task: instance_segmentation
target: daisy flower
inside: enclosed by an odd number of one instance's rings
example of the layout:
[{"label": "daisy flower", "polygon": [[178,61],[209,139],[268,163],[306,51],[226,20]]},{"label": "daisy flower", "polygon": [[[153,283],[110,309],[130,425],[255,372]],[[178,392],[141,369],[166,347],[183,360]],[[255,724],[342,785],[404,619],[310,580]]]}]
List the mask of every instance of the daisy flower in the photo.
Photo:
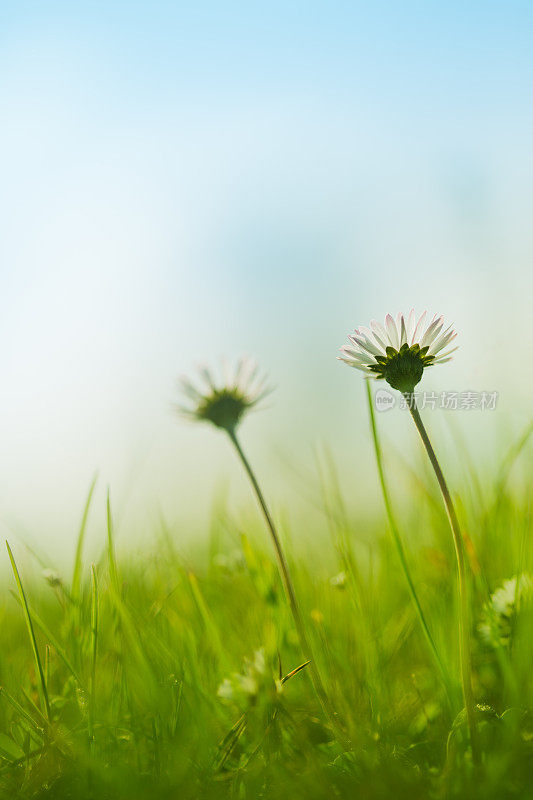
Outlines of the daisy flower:
[{"label": "daisy flower", "polygon": [[446,363],[457,348],[449,346],[456,336],[452,325],[445,328],[444,317],[435,315],[429,323],[426,322],[427,312],[423,312],[417,320],[413,308],[408,315],[398,314],[396,320],[388,313],[384,326],[373,319],[369,328],[361,326],[348,336],[351,343],[340,348],[342,355],[337,358],[347,364],[364,372],[369,377],[386,380],[394,388],[403,392],[413,392],[415,386],[421,379],[425,368],[438,363]]},{"label": "daisy flower", "polygon": [[[472,679],[472,652],[470,634],[467,567],[463,537],[452,498],[440,465],[417,407],[414,389],[421,379],[425,368],[438,363],[446,363],[457,347],[449,347],[456,335],[451,325],[445,328],[444,317],[435,315],[428,324],[425,311],[416,321],[414,309],[406,316],[400,312],[395,321],[389,313],[383,326],[374,320],[370,324],[370,328],[359,327],[349,336],[350,344],[342,347],[340,360],[362,371],[369,377],[386,380],[391,387],[402,392],[409,401],[408,407],[433,469],[441,492],[450,525],[457,562],[459,603],[459,623],[458,627],[462,685],[473,761],[476,766],[480,763],[480,749],[475,712],[475,702]],[[385,502],[393,530],[395,525],[390,513],[390,503],[386,489],[372,406],[371,384],[367,383],[367,393],[378,466]],[[400,540],[395,533],[400,560],[405,561]],[[424,627],[423,612],[418,612]],[[404,567],[406,577],[410,583],[408,570]],[[411,590],[416,605],[416,594]],[[431,639],[429,631],[425,634]]]},{"label": "daisy flower", "polygon": [[504,581],[502,585],[493,592],[483,609],[482,619],[478,627],[478,631],[485,643],[494,647],[510,645],[513,632],[521,605],[530,605],[533,595],[533,582],[531,576],[527,572]]},{"label": "daisy flower", "polygon": [[[247,357],[240,359],[233,375],[229,375],[226,366],[223,361],[223,379],[218,383],[207,368],[200,369],[201,384],[195,385],[187,378],[181,378],[181,389],[191,403],[186,407],[179,407],[183,414],[195,420],[210,422],[217,427],[226,431],[232,443],[251,484],[271,537],[275,552],[280,575],[303,653],[309,666],[310,676],[324,713],[332,725],[337,729],[336,716],[324,687],[321,676],[316,666],[303,621],[289,567],[276,526],[256,475],[244,451],[237,433],[238,426],[245,414],[256,406],[270,391],[265,385],[265,379],[260,376],[257,364]],[[254,688],[255,675],[246,674],[239,688],[252,695]],[[225,697],[231,696],[234,690],[231,680],[222,683],[220,694]]]},{"label": "daisy flower", "polygon": [[259,403],[270,391],[265,385],[265,378],[259,376],[259,368],[255,361],[247,357],[243,357],[239,361],[233,375],[228,374],[227,364],[223,362],[223,381],[217,381],[210,370],[203,366],[199,371],[199,382],[195,386],[186,376],[180,379],[181,390],[190,402],[189,406],[179,406],[179,410],[188,417],[200,421],[207,421],[230,432],[235,430],[245,413]]}]

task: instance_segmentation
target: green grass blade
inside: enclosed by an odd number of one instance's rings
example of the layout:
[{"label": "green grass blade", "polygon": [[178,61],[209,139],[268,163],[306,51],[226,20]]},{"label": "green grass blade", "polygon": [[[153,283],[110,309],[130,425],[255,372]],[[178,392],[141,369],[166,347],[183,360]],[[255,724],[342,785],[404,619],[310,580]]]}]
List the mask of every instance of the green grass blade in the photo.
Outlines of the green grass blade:
[{"label": "green grass blade", "polygon": [[[66,651],[56,638],[52,633],[42,618],[36,612],[33,607],[29,608],[32,621],[48,640],[80,687],[83,687],[83,682],[78,672],[73,665]],[[12,595],[21,606],[23,608],[22,600],[12,591]]]},{"label": "green grass blade", "polygon": [[108,550],[108,565],[111,584],[117,595],[119,595],[119,580],[114,545],[114,535],[112,518],[110,500],[110,493],[108,488],[106,506],[106,511]]},{"label": "green grass blade", "polygon": [[306,661],[296,668],[291,671],[283,677],[281,678],[280,682],[282,685],[296,675],[307,666],[308,666],[310,662]]},{"label": "green grass blade", "polygon": [[30,639],[35,661],[37,672],[39,676],[39,693],[41,697],[41,702],[45,708],[47,720],[50,721],[51,717],[50,707],[48,694],[45,677],[41,660],[39,653],[32,621],[28,605],[21,580],[9,543],[6,541],[8,553],[20,596],[28,632]]},{"label": "green grass blade", "polygon": [[226,663],[227,659],[226,652],[223,646],[221,638],[215,622],[207,605],[196,576],[192,572],[188,572],[188,577],[192,595],[194,599],[208,638],[214,650],[220,658],[222,663]]},{"label": "green grass blade", "polygon": [[22,719],[29,724],[33,731],[41,737],[43,736],[44,732],[43,728],[33,718],[20,704],[4,687],[0,687],[0,696],[5,697],[8,702]]},{"label": "green grass blade", "polygon": [[91,583],[92,589],[91,612],[91,666],[90,689],[89,731],[89,735],[92,740],[94,729],[95,695],[98,642],[99,614],[98,580],[95,564],[91,564]]},{"label": "green grass blade", "polygon": [[71,594],[73,600],[78,602],[81,588],[82,560],[83,549],[89,513],[98,475],[95,475],[90,486],[82,517],[78,535],[74,564],[72,579]]},{"label": "green grass blade", "polygon": [[527,426],[520,437],[512,444],[503,460],[496,482],[496,497],[499,498],[504,490],[508,479],[514,465],[524,449],[533,434],[533,420]]}]

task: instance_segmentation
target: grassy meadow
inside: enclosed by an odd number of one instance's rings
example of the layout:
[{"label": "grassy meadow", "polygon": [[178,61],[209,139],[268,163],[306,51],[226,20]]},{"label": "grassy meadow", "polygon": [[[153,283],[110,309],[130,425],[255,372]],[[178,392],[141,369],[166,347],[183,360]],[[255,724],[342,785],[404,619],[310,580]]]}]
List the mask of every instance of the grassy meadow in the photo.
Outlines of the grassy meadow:
[{"label": "grassy meadow", "polygon": [[[449,525],[433,474],[425,469],[403,475],[403,513],[393,511],[409,569],[435,649],[423,633],[384,509],[354,510],[341,494],[332,459],[323,459],[312,524],[326,531],[323,560],[285,525],[279,526],[302,619],[334,717],[325,715],[304,660],[265,526],[251,496],[249,507],[235,511],[221,501],[214,504],[210,528],[191,556],[182,556],[178,531],[161,524],[148,531],[142,554],[122,553],[113,536],[113,509],[108,504],[107,547],[96,564],[88,563],[84,536],[93,498],[89,497],[78,536],[77,556],[71,570],[56,574],[13,541],[13,560],[1,600],[0,699],[0,793],[5,798],[238,798],[245,800],[260,798],[524,798],[533,797],[533,671],[532,608],[531,498],[528,493],[527,432],[499,463],[485,468],[482,482],[474,470],[451,469],[449,478],[465,539],[468,573],[474,692],[482,764],[473,764],[461,691],[458,626],[457,569]],[[399,466],[385,457],[387,480],[392,483]],[[513,479],[521,469],[527,480]]]}]

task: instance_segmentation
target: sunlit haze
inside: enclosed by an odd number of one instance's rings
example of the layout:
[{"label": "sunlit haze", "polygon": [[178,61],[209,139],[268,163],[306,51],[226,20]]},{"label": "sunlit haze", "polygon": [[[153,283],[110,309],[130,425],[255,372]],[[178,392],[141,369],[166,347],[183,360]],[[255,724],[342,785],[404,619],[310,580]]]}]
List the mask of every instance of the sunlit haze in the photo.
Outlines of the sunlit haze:
[{"label": "sunlit haze", "polygon": [[[352,327],[413,306],[444,314],[458,328],[460,348],[452,362],[424,378],[428,388],[500,392],[497,411],[462,413],[452,420],[475,447],[498,447],[498,430],[519,431],[528,419],[532,381],[522,366],[531,341],[533,214],[531,5],[526,3],[400,3],[187,4],[157,1],[149,3],[3,3],[1,15],[1,268],[0,516],[5,534],[12,531],[47,553],[71,553],[89,481],[98,470],[96,524],[103,522],[105,493],[109,485],[119,527],[119,546],[142,537],[144,520],[181,515],[184,539],[202,529],[218,481],[230,479],[235,498],[248,499],[248,489],[221,434],[176,418],[177,378],[205,362],[252,353],[269,373],[275,392],[242,429],[269,490],[284,500],[284,471],[299,468],[312,475],[315,448],[327,443],[342,470],[349,469],[353,503],[368,485],[377,496],[362,379],[334,358]],[[400,442],[415,438],[402,417]],[[391,415],[398,424],[400,410],[382,416],[386,436]]]}]

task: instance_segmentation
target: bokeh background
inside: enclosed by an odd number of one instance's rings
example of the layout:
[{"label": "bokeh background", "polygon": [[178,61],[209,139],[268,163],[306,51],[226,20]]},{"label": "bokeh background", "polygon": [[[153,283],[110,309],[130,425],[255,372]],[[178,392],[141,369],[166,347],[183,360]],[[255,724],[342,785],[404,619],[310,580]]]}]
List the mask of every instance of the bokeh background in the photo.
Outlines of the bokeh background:
[{"label": "bokeh background", "polygon": [[[176,378],[201,363],[250,352],[260,360],[276,388],[265,410],[247,422],[242,435],[276,505],[290,504],[303,475],[313,476],[316,447],[328,444],[354,506],[379,502],[361,378],[334,359],[352,327],[411,306],[444,313],[461,331],[455,361],[425,377],[425,388],[501,392],[497,411],[448,414],[444,423],[431,411],[430,427],[456,427],[485,468],[529,419],[533,232],[532,5],[526,2],[260,3],[228,2],[4,2],[0,8],[1,73],[0,314],[0,518],[4,535],[17,535],[59,558],[71,554],[82,506],[93,474],[99,472],[93,542],[101,538],[106,486],[110,486],[122,545],[149,541],[154,521],[163,513],[183,538],[203,535],[217,481],[229,481],[237,501],[249,491],[221,434],[175,420]],[[406,413],[396,410],[380,417],[386,440],[407,451],[417,445]]]}]

